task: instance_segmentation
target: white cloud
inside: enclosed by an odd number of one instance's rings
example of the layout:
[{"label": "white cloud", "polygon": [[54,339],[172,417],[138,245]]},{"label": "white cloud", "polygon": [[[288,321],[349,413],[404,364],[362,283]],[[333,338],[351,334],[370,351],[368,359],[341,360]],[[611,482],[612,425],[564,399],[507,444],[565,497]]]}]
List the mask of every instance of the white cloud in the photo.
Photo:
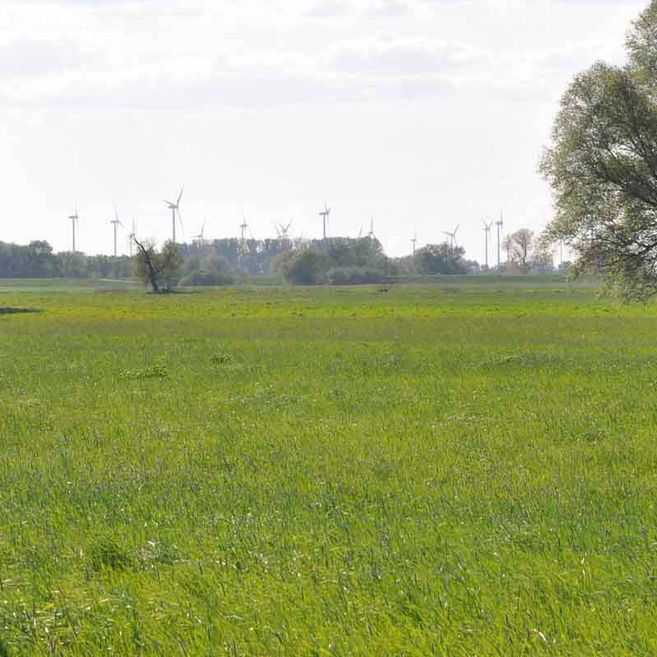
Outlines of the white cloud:
[{"label": "white cloud", "polygon": [[368,14],[372,17],[390,19],[408,15],[412,12],[412,6],[410,3],[403,0],[380,0],[372,4],[368,9]]}]

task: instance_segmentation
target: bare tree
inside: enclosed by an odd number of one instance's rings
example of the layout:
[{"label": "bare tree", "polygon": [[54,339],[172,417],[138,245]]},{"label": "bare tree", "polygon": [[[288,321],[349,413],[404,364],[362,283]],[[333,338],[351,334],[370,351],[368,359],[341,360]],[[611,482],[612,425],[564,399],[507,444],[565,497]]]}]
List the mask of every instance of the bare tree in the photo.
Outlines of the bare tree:
[{"label": "bare tree", "polygon": [[158,254],[153,244],[143,243],[133,237],[137,250],[134,262],[135,273],[145,284],[150,286],[154,294],[170,293],[179,281],[182,262],[182,257],[178,246],[170,240],[166,242]]},{"label": "bare tree", "polygon": [[502,245],[507,254],[507,264],[513,269],[525,272],[531,268],[531,262],[533,259],[533,253],[535,245],[534,233],[530,229],[522,228],[504,238]]}]

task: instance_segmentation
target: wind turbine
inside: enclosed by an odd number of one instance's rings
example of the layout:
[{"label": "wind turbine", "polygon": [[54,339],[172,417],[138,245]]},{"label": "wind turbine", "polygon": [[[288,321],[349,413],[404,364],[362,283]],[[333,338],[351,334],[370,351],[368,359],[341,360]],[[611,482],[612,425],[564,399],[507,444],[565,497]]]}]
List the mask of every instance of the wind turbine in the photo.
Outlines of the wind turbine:
[{"label": "wind turbine", "polygon": [[129,252],[131,259],[133,256],[133,243],[136,237],[136,224],[134,219],[133,217],[131,231],[128,237],[129,237]]},{"label": "wind turbine", "polygon": [[484,225],[485,237],[485,266],[487,270],[489,267],[489,240],[490,232],[492,228],[494,221],[487,223],[483,219],[482,221]]},{"label": "wind turbine", "polygon": [[246,218],[242,210],[242,222],[239,227],[240,229],[240,239],[238,247],[238,261],[240,260],[242,255],[244,255],[246,251],[245,244],[245,236],[248,225]]},{"label": "wind turbine", "polygon": [[454,230],[453,232],[443,231],[444,232],[442,233],[450,238],[450,248],[454,248],[456,245],[456,236],[458,231],[461,225],[457,225]]},{"label": "wind turbine", "polygon": [[117,236],[118,226],[124,226],[119,219],[118,214],[116,207],[114,207],[114,212],[115,218],[109,222],[113,225],[113,249],[114,257],[117,257]]},{"label": "wind turbine", "polygon": [[503,227],[503,211],[500,214],[500,220],[496,221],[497,231],[497,267],[499,271],[501,264],[501,231]]},{"label": "wind turbine", "polygon": [[278,239],[283,240],[289,240],[289,230],[293,222],[289,222],[286,224],[279,223],[276,227]]},{"label": "wind turbine", "polygon": [[246,218],[243,212],[242,213],[242,224],[240,224],[241,236],[240,241],[243,243],[245,240],[245,233],[248,227],[248,222],[247,224]]},{"label": "wind turbine", "polygon": [[192,239],[196,241],[199,247],[202,248],[204,245],[204,230],[205,224],[206,222],[204,221],[201,227],[201,229],[198,235],[196,235],[192,236]]},{"label": "wind turbine", "polygon": [[325,206],[324,210],[319,212],[319,214],[323,220],[323,239],[326,239],[327,235],[327,226],[331,210],[325,202]]},{"label": "wind turbine", "polygon": [[184,189],[184,184],[181,189],[180,193],[175,203],[164,199],[164,201],[172,212],[172,241],[175,245],[176,241],[176,214],[177,216],[182,230],[183,226],[179,207],[180,203],[183,193]]},{"label": "wind turbine", "polygon": [[79,223],[79,218],[78,213],[77,206],[76,204],[74,213],[67,218],[71,221],[72,227],[72,252],[75,253],[76,251],[76,229]]},{"label": "wind turbine", "polygon": [[417,235],[415,232],[414,235],[412,239],[411,238],[412,250],[412,255],[414,256],[416,252],[416,247],[418,239],[417,240]]},{"label": "wind turbine", "polygon": [[367,236],[369,237],[367,238],[373,239],[375,238],[374,231],[374,220],[371,216],[370,229]]}]

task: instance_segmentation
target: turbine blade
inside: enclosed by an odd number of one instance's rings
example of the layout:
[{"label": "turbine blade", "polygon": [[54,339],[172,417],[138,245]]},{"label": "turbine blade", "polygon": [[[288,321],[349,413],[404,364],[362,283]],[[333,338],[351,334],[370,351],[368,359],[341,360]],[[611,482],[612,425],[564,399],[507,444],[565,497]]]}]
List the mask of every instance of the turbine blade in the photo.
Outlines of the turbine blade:
[{"label": "turbine blade", "polygon": [[179,204],[183,194],[184,190],[184,184],[182,187],[176,203],[177,206]]}]

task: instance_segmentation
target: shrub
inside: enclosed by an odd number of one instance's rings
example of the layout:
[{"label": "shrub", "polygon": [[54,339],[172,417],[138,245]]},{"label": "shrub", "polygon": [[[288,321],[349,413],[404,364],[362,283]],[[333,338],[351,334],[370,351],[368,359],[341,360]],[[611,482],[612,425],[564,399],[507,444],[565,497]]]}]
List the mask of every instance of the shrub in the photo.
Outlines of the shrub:
[{"label": "shrub", "polygon": [[286,280],[291,283],[297,285],[317,285],[325,282],[326,257],[310,249],[306,249],[296,253],[282,264],[282,269]]},{"label": "shrub", "polygon": [[202,269],[187,273],[181,280],[181,284],[187,286],[221,286],[234,284],[235,280],[232,274],[223,271],[211,270],[206,270]]}]

